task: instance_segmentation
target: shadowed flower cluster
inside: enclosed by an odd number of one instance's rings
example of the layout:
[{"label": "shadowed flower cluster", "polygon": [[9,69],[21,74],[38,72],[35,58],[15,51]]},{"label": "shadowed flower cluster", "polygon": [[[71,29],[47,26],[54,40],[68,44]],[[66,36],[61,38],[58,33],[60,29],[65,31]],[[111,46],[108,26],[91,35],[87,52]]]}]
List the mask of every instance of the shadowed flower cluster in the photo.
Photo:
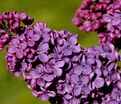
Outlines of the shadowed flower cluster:
[{"label": "shadowed flower cluster", "polygon": [[[87,49],[81,53],[77,61],[73,65],[72,69],[66,74],[65,79],[60,79],[56,87],[57,88],[58,98],[62,98],[61,99],[62,102],[60,103],[60,99],[54,98],[52,100],[51,98],[52,104],[119,104],[121,100],[120,96],[120,88],[121,82],[120,84],[121,78],[121,72],[116,63],[120,59],[120,55],[113,49],[112,45],[106,46],[97,46]],[[116,93],[117,90],[118,93]],[[111,94],[109,93],[112,92]]]}]

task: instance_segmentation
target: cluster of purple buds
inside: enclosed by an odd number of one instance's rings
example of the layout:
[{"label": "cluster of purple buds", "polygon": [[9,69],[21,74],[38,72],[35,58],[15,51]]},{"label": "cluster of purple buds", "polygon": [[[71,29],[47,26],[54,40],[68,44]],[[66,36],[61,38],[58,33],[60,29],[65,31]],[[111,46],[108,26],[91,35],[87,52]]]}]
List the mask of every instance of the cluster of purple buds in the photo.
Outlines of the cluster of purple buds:
[{"label": "cluster of purple buds", "polygon": [[119,10],[121,5],[121,1],[119,0],[84,0],[80,7],[77,10],[73,19],[73,23],[78,27],[79,27],[80,30],[83,30],[88,32],[91,31],[96,31],[102,27],[103,25],[104,27],[104,23],[105,23],[102,17],[103,15],[107,13],[114,12],[115,10]]},{"label": "cluster of purple buds", "polygon": [[78,26],[80,30],[83,30],[88,32],[90,31],[94,31],[98,29],[102,26],[103,23],[102,16],[106,11],[106,10],[111,2],[111,0],[84,0],[83,2],[75,14],[74,18],[73,19],[73,23]]},{"label": "cluster of purple buds", "polygon": [[97,32],[98,36],[99,36],[100,42],[101,44],[105,44],[105,43],[109,42],[113,43],[116,48],[120,49],[121,47],[117,46],[118,43],[119,45],[121,38],[120,28],[121,24],[121,13],[120,9],[121,5],[121,1],[119,0],[84,0],[83,2],[75,14],[74,18],[73,19],[73,23],[81,30],[83,30],[87,32],[93,31]]},{"label": "cluster of purple buds", "polygon": [[23,12],[19,13],[15,11],[10,11],[12,12],[6,12],[2,14],[0,14],[0,49],[1,51],[4,47],[9,41],[11,37],[11,35],[15,35],[19,33],[19,34],[24,32],[25,29],[27,25],[28,25],[32,24],[33,20],[33,19],[32,17],[28,17],[25,12]]}]

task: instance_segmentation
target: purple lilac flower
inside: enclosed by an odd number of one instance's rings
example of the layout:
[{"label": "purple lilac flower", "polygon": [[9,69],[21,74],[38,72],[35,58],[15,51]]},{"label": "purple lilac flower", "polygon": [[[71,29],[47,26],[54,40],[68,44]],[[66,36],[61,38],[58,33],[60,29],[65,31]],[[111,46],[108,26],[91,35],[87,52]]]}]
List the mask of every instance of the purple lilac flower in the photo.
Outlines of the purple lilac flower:
[{"label": "purple lilac flower", "polygon": [[23,59],[24,53],[24,52],[27,46],[27,42],[19,39],[19,37],[15,36],[17,37],[13,37],[11,41],[9,42],[9,46],[11,46],[8,50],[9,53],[12,53],[16,55],[16,57],[21,59],[22,57]]},{"label": "purple lilac flower", "polygon": [[70,70],[71,70],[72,64],[78,60],[78,57],[82,50],[83,50],[77,42],[77,36],[73,35],[69,32],[65,31],[57,31],[47,28],[46,24],[42,23],[37,23],[37,24],[31,27],[26,28],[25,32],[23,34],[19,34],[16,36],[11,38],[11,39],[8,46],[6,58],[8,66],[8,70],[12,72],[17,76],[22,76],[22,78],[26,81],[34,96],[38,97],[44,100],[48,100],[51,97],[55,97],[57,93],[55,88],[57,83],[58,83],[58,80]]}]

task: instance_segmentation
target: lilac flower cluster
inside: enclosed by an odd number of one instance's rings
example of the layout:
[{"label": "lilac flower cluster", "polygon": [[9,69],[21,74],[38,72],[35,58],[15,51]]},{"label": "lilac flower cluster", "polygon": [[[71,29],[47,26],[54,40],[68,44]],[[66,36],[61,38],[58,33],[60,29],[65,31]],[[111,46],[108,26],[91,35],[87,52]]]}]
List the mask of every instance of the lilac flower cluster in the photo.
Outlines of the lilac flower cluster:
[{"label": "lilac flower cluster", "polygon": [[[62,104],[117,104],[121,103],[120,90],[121,92],[121,71],[119,70],[117,65],[116,62],[119,61],[120,57],[117,52],[113,49],[112,45],[109,46],[97,46],[87,49],[81,53],[76,63],[73,63],[73,67],[70,72],[67,73],[65,77],[65,79],[60,79],[58,82],[57,87],[56,85],[58,95],[62,100]],[[61,104],[59,100],[53,99],[55,102],[51,104]],[[114,90],[117,89],[116,91]],[[112,92],[111,94],[109,93]]]},{"label": "lilac flower cluster", "polygon": [[74,18],[73,19],[73,23],[81,30],[87,31],[88,32],[92,31],[96,31],[98,34],[100,41],[101,44],[106,44],[104,43],[109,42],[113,43],[116,48],[120,49],[121,47],[116,45],[119,44],[121,39],[120,27],[121,25],[121,13],[120,9],[121,5],[121,1],[119,0],[84,0],[82,4],[79,8],[75,14]]},{"label": "lilac flower cluster", "polygon": [[0,49],[1,51],[4,47],[9,41],[11,37],[11,35],[18,33],[20,34],[21,33],[25,30],[26,26],[32,24],[33,20],[33,19],[32,17],[28,17],[25,12],[23,12],[19,13],[15,11],[11,11],[13,12],[6,12],[2,14],[0,14]]},{"label": "lilac flower cluster", "polygon": [[83,49],[80,46],[77,42],[77,36],[73,35],[69,32],[65,31],[57,31],[47,28],[46,24],[42,23],[38,23],[32,27],[28,27],[23,34],[19,35],[19,34],[11,39],[9,43],[9,44],[6,57],[8,68],[8,70],[12,72],[17,76],[22,76],[22,77],[27,83],[29,88],[31,89],[34,96],[39,97],[44,100],[48,100],[51,97],[55,97],[57,93],[55,89],[52,88],[56,85],[57,81],[70,70],[71,70],[72,62],[76,62],[78,59],[77,55],[78,56]]},{"label": "lilac flower cluster", "polygon": [[77,36],[70,33],[66,31],[57,31],[47,28],[47,24],[38,22],[36,25],[27,28],[23,34],[18,34],[17,36],[13,36],[9,43],[6,58],[9,71],[14,73],[17,76],[22,76],[23,80],[25,80],[29,89],[31,90],[33,95],[44,100],[49,100],[53,104],[106,104],[110,104],[114,102],[119,103],[121,99],[118,94],[120,94],[121,80],[121,73],[120,68],[116,63],[121,60],[121,56],[117,52],[112,44],[108,43],[102,46],[96,46],[91,48],[85,49],[81,47],[77,42]]},{"label": "lilac flower cluster", "polygon": [[101,46],[96,46],[89,48],[83,48],[78,44],[77,40],[78,36],[64,30],[60,31],[53,30],[47,27],[46,23],[39,22],[34,25],[30,26],[33,22],[33,18],[27,16],[25,12],[20,13],[16,12],[6,12],[0,15],[0,50],[4,49],[4,46],[8,44],[7,48],[6,59],[8,70],[16,76],[22,77],[22,79],[26,82],[28,87],[32,92],[34,96],[42,99],[43,100],[49,100],[53,104],[121,104],[121,69],[118,63],[121,59],[121,55],[119,54],[117,49],[121,48],[120,44],[121,36],[121,13],[120,9],[121,5],[121,0],[84,0],[83,3],[77,11],[73,20],[74,24],[78,26],[80,30],[88,31],[96,31],[100,39]]}]

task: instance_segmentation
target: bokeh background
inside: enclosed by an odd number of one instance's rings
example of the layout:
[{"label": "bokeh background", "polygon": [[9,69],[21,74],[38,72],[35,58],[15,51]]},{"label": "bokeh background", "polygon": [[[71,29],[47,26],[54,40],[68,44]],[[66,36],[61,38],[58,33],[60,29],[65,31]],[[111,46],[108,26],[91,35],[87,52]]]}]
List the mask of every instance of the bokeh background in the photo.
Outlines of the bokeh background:
[{"label": "bokeh background", "polygon": [[[78,30],[72,23],[72,18],[74,14],[74,13],[79,6],[82,1],[80,0],[0,0],[0,13],[7,11],[11,11],[13,10],[20,11],[18,12],[24,11],[30,16],[34,17],[36,22],[38,21],[47,22],[49,27],[53,29],[59,30],[63,30],[61,29],[67,30],[75,34],[79,34],[79,38],[78,40],[82,47],[88,47],[99,44],[98,43],[98,41],[96,33],[86,33]],[[13,74],[8,72],[6,67],[5,58],[5,49],[4,51],[0,52],[0,104],[49,104],[49,102],[45,102],[40,100],[41,99],[34,98],[29,90],[26,86],[25,82],[20,79],[22,78],[17,78],[13,76]]]}]

